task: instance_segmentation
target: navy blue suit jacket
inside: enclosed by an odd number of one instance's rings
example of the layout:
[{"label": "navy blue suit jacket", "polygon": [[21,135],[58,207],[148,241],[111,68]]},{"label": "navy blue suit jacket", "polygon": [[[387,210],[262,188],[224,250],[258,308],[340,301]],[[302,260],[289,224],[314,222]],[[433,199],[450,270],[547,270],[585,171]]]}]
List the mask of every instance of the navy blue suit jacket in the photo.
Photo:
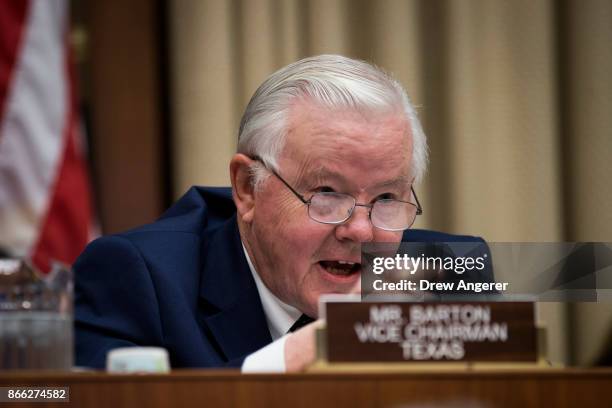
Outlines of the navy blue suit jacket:
[{"label": "navy blue suit jacket", "polygon": [[[272,342],[256,286],[244,255],[238,231],[235,208],[229,188],[213,188],[193,187],[154,223],[123,233],[99,238],[90,244],[75,263],[75,338],[76,365],[103,368],[108,350],[128,346],[161,346],[169,351],[172,367],[239,367],[246,356]],[[472,241],[481,239],[423,230],[409,230],[404,235],[404,241],[428,242],[435,241]]]}]

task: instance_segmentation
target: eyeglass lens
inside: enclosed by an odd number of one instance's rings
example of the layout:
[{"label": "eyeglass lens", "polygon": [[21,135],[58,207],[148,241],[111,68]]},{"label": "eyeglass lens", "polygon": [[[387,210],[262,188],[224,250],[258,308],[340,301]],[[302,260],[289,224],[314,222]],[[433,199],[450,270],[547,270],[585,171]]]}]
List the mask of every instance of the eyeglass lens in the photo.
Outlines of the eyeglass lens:
[{"label": "eyeglass lens", "polygon": [[[309,205],[309,215],[313,220],[324,223],[336,224],[346,221],[350,216],[356,203],[354,198],[348,195],[339,193],[317,193],[311,197]],[[373,225],[379,228],[390,230],[400,230],[409,228],[414,221],[417,211],[416,205],[409,203],[396,200],[378,200],[372,206],[370,215]]]}]

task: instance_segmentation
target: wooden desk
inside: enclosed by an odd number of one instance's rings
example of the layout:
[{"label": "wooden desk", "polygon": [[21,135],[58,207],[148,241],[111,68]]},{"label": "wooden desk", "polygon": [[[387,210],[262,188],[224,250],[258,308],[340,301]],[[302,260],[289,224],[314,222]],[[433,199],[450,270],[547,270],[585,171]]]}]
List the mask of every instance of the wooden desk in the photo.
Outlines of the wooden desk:
[{"label": "wooden desk", "polygon": [[191,407],[204,408],[221,406],[240,407],[301,407],[314,408],[334,407],[536,407],[612,407],[612,369],[589,369],[509,370],[496,369],[484,371],[437,371],[402,373],[336,373],[277,375],[242,375],[235,371],[209,370],[180,370],[168,375],[111,375],[98,373],[0,372],[0,385],[29,386],[70,386],[70,403],[18,403],[5,405],[19,407],[143,407]]}]

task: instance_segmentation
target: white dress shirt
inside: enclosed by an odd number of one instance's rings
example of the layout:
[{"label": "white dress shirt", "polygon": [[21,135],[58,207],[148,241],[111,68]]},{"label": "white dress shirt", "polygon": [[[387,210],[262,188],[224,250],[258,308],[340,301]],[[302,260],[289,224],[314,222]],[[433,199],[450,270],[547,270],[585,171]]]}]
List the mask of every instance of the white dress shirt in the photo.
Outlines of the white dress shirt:
[{"label": "white dress shirt", "polygon": [[285,343],[288,331],[291,327],[299,318],[302,314],[298,309],[285,303],[276,297],[264,284],[254,267],[246,249],[243,244],[243,250],[259,294],[268,326],[273,342],[261,349],[247,356],[241,368],[242,373],[275,372],[281,373],[286,371],[284,353]]}]

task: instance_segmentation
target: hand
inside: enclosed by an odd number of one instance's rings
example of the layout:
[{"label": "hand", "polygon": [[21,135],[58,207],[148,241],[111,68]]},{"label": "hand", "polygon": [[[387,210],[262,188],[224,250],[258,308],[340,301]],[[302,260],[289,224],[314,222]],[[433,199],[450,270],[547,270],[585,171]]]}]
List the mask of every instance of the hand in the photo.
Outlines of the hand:
[{"label": "hand", "polygon": [[286,339],[284,352],[286,371],[289,373],[302,371],[316,360],[316,329],[324,326],[324,321],[320,319],[305,326],[291,334]]}]

